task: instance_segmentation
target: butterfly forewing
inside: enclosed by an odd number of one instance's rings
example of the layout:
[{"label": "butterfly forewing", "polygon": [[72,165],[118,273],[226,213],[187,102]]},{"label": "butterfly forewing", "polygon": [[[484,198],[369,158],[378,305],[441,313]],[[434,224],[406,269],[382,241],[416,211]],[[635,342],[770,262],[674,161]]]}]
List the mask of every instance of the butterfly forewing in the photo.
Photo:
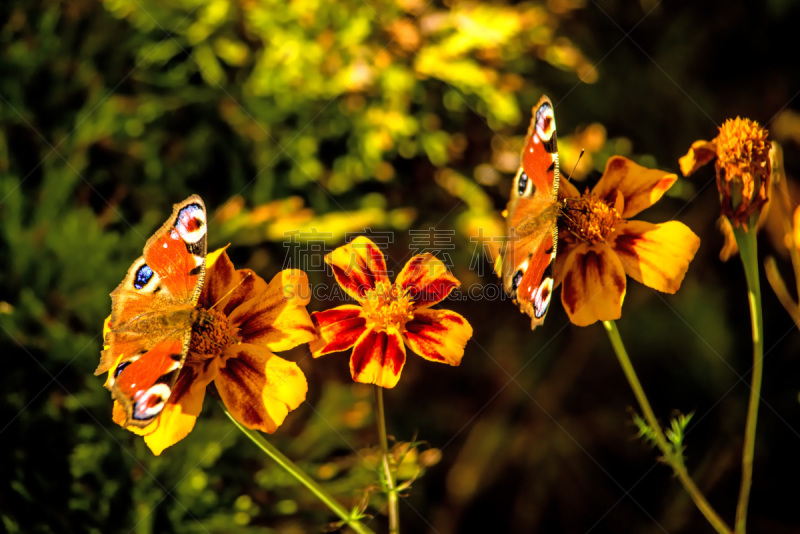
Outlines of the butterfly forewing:
[{"label": "butterfly forewing", "polygon": [[498,273],[502,277],[504,288],[524,312],[532,318],[531,327],[534,328],[543,322],[550,302],[553,285],[552,270],[556,254],[557,236],[556,222],[560,209],[558,198],[559,173],[556,126],[552,104],[544,95],[532,111],[532,118],[521,155],[521,164],[513,183],[506,215],[507,240],[501,253],[501,268]]},{"label": "butterfly forewing", "polygon": [[126,417],[125,426],[145,427],[154,421],[161,412],[170,395],[188,351],[193,321],[197,315],[195,308],[204,282],[206,249],[206,212],[201,197],[194,195],[175,206],[171,218],[146,242],[143,255],[133,263],[123,281],[112,293],[112,312],[104,351],[96,374],[111,371],[106,385],[124,408]]}]

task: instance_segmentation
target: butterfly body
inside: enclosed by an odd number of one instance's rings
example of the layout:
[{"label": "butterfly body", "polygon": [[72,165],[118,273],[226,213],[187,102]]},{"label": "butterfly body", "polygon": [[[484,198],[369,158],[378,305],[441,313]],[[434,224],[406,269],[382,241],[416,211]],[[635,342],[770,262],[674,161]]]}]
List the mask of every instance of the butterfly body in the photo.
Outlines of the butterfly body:
[{"label": "butterfly body", "polygon": [[558,198],[559,171],[556,128],[552,102],[544,95],[533,109],[532,118],[521,155],[521,163],[513,183],[509,201],[505,213],[507,239],[501,250],[496,267],[497,274],[501,277],[504,288],[521,310],[530,316],[532,329],[543,323],[551,299],[553,287],[553,267],[555,262],[558,237],[557,220],[564,207]]},{"label": "butterfly body", "polygon": [[203,314],[195,308],[204,283],[206,250],[206,212],[201,197],[194,195],[175,206],[171,218],[146,242],[143,255],[132,264],[123,280],[111,294],[112,308],[104,350],[96,374],[111,371],[106,386],[124,409],[126,426],[146,427],[158,417],[167,401],[187,355],[193,326]]}]

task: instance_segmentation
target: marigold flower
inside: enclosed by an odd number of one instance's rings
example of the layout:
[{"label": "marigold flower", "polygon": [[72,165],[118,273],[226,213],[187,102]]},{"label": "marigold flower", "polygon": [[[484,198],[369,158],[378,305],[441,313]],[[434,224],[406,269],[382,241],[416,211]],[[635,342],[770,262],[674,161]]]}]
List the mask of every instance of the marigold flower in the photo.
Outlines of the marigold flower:
[{"label": "marigold flower", "polygon": [[[158,419],[144,428],[126,427],[133,432],[144,436],[145,442],[155,455],[184,438],[192,429],[201,410],[207,386],[213,382],[222,400],[232,415],[246,427],[272,433],[281,425],[290,410],[296,409],[305,399],[307,390],[306,378],[297,365],[273,354],[310,341],[315,337],[315,328],[305,307],[311,298],[306,273],[292,269],[279,272],[269,284],[249,269],[236,270],[224,249],[208,254],[205,281],[197,306],[211,321],[202,321],[193,327],[190,348],[171,395]],[[121,403],[114,401],[113,420],[122,426],[125,421],[125,414]]]},{"label": "marigold flower", "polygon": [[681,170],[685,176],[692,174],[701,166],[716,158],[716,180],[721,199],[721,214],[729,220],[734,228],[742,228],[746,231],[761,212],[768,200],[772,169],[769,155],[771,143],[767,138],[768,132],[755,121],[738,117],[726,121],[719,129],[718,137],[710,141],[697,141],[693,143],[688,153],[679,160]]},{"label": "marigold flower", "polygon": [[562,302],[572,322],[583,327],[599,320],[619,319],[626,290],[626,274],[647,286],[669,294],[677,291],[699,246],[699,239],[684,223],[673,221],[657,224],[641,221],[627,220],[658,201],[677,179],[676,175],[657,170],[647,169],[623,157],[615,156],[608,161],[604,174],[592,190],[581,195],[569,181],[561,182],[560,196],[565,202],[564,212],[559,220],[560,235],[555,270],[556,283],[563,283]]},{"label": "marigold flower", "polygon": [[311,316],[320,336],[309,345],[314,357],[353,348],[350,363],[351,375],[356,382],[376,384],[385,388],[392,388],[398,383],[406,359],[405,346],[426,359],[455,366],[460,364],[466,343],[472,335],[472,327],[460,314],[451,311],[429,308],[447,297],[460,283],[433,254],[416,255],[408,261],[393,284],[389,281],[383,252],[369,239],[360,235],[350,243],[325,256],[325,260],[331,267],[338,283],[359,305],[345,305],[321,312],[313,312]]}]

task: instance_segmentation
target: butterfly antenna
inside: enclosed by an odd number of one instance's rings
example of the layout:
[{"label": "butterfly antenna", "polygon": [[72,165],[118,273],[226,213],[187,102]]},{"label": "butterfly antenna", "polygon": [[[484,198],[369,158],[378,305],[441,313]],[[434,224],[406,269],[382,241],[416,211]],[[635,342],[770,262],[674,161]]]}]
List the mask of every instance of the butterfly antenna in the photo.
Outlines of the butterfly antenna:
[{"label": "butterfly antenna", "polygon": [[571,181],[572,174],[573,176],[579,163],[585,152],[585,148],[582,148],[573,168],[570,174],[567,178],[567,181]]}]

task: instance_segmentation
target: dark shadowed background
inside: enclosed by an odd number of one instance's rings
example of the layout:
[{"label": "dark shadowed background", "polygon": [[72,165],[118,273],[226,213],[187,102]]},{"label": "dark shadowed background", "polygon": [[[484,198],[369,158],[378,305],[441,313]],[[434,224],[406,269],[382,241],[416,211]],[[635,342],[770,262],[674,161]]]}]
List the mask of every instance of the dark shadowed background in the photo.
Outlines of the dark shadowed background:
[{"label": "dark shadowed background", "polygon": [[[544,92],[555,103],[562,167],[581,189],[597,180],[609,155],[623,154],[647,166],[678,172],[677,160],[696,139],[712,139],[723,120],[740,115],[759,121],[783,144],[789,180],[800,171],[800,71],[796,54],[800,4],[789,0],[730,2],[571,0],[525,3],[406,0],[277,1],[245,0],[12,0],[0,6],[0,453],[0,531],[29,533],[66,532],[319,532],[333,516],[234,429],[212,397],[192,434],[156,459],[139,438],[111,423],[111,401],[96,368],[112,291],[175,203],[197,192],[209,207],[209,247],[231,243],[230,257],[268,279],[287,265],[306,269],[317,292],[309,309],[322,310],[341,303],[324,290],[334,282],[321,266],[323,253],[368,230],[383,245],[395,274],[414,253],[433,251],[464,284],[445,305],[465,315],[476,331],[459,368],[437,365],[410,354],[400,384],[386,394],[390,434],[400,443],[418,439],[423,458],[442,456],[422,472],[411,460],[406,475],[419,474],[401,503],[403,532],[712,533],[656,452],[637,438],[631,412],[635,402],[601,325],[574,327],[556,300],[543,327],[530,333],[529,322],[501,293],[481,239],[496,235],[532,107]],[[675,410],[695,413],[686,438],[688,469],[727,522],[733,522],[750,368],[750,327],[744,276],[739,259],[719,262],[718,203],[711,167],[678,182],[664,199],[639,217],[653,222],[678,218],[702,238],[701,247],[677,295],[663,295],[630,281],[619,328],[659,418],[666,423]],[[349,506],[377,482],[372,390],[352,383],[344,352],[313,361],[305,346],[283,355],[298,362],[309,378],[309,398],[269,439]],[[800,334],[763,279],[766,363],[749,531],[784,533],[800,531],[797,483],[800,472]],[[761,256],[774,255],[785,277],[791,272],[785,249],[765,232],[760,239]],[[380,511],[383,501],[373,490],[369,512]],[[385,517],[378,514],[369,527],[385,531]],[[587,152],[573,172],[581,147]]]}]

